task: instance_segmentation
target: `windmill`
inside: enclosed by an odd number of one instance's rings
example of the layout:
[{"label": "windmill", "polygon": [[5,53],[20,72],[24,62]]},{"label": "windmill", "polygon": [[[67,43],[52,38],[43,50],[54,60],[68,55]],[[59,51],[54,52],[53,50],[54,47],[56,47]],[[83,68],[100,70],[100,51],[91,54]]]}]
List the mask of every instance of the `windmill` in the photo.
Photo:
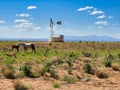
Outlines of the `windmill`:
[{"label": "windmill", "polygon": [[[59,38],[54,36],[53,25],[54,24],[52,18],[50,20],[50,36],[49,41],[53,41],[53,39],[57,38]],[[61,21],[57,21],[56,24],[61,25],[63,23]],[[55,40],[54,39],[54,41],[55,41]],[[59,40],[58,39],[58,41],[59,41]]]}]

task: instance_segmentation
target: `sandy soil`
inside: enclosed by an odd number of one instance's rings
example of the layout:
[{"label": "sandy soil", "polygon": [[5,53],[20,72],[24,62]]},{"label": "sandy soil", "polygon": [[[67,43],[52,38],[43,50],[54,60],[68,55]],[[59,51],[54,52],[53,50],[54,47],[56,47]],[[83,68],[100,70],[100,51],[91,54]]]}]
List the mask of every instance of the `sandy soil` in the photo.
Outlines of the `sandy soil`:
[{"label": "sandy soil", "polygon": [[[68,84],[68,83],[64,81],[60,81],[50,78],[49,79],[49,80],[46,79],[42,77],[40,78],[33,78],[35,79],[26,78],[18,79],[23,83],[25,83],[23,84],[29,87],[29,90],[120,90],[120,76],[119,78],[120,72],[113,71],[112,75],[111,73],[110,76],[110,77],[106,79],[100,79],[93,75],[90,75],[90,76],[89,80],[77,82],[73,84]],[[13,84],[14,82],[14,80],[6,79],[0,79],[0,90],[14,90]],[[54,82],[56,82],[60,83],[60,88],[54,88],[53,85]]]}]

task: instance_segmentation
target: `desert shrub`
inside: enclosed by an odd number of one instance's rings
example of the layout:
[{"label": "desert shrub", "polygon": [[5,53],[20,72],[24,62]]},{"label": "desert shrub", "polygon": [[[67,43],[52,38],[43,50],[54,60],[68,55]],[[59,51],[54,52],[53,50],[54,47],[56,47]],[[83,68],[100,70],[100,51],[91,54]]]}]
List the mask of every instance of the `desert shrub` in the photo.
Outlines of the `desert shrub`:
[{"label": "desert shrub", "polygon": [[24,72],[26,76],[31,77],[30,74],[31,76],[31,66],[29,64],[25,64],[25,65],[22,69]]},{"label": "desert shrub", "polygon": [[54,84],[53,82],[53,87],[56,88],[60,88],[60,83],[56,82]]},{"label": "desert shrub", "polygon": [[118,53],[118,57],[120,60],[120,53]]},{"label": "desert shrub", "polygon": [[119,71],[120,69],[120,65],[117,63],[112,63],[111,66],[113,70]]},{"label": "desert shrub", "polygon": [[52,46],[52,43],[49,43],[49,46]]},{"label": "desert shrub", "polygon": [[102,78],[107,78],[109,76],[107,74],[100,70],[97,70],[96,72],[96,76],[99,78],[104,79]]},{"label": "desert shrub", "polygon": [[49,72],[50,72],[51,77],[56,78],[57,80],[58,76],[57,76],[55,71],[51,69]]},{"label": "desert shrub", "polygon": [[14,72],[10,69],[5,69],[3,72],[3,74],[6,78],[11,79],[15,79]]},{"label": "desert shrub", "polygon": [[36,78],[39,76],[38,72],[32,72],[31,70],[32,68],[30,64],[25,64],[25,65],[22,69],[24,73],[27,77]]},{"label": "desert shrub", "polygon": [[82,51],[83,56],[86,57],[91,57],[92,54],[91,53]]},{"label": "desert shrub", "polygon": [[65,60],[59,59],[57,60],[58,64],[62,64],[65,63]]},{"label": "desert shrub", "polygon": [[71,67],[72,66],[72,62],[69,58],[67,61],[66,59],[66,63]]},{"label": "desert shrub", "polygon": [[47,62],[49,63],[46,63],[44,67],[42,69],[41,74],[43,75],[50,70],[50,66],[52,65],[52,62]]},{"label": "desert shrub", "polygon": [[72,51],[69,55],[70,58],[75,58],[76,56]]},{"label": "desert shrub", "polygon": [[68,69],[68,74],[72,75],[72,69]]},{"label": "desert shrub", "polygon": [[64,81],[67,81],[67,83],[71,84],[76,82],[77,80],[77,78],[70,76],[65,75],[63,78]]},{"label": "desert shrub", "polygon": [[47,55],[50,49],[46,48],[48,49],[45,49],[44,54],[44,56],[48,56]]},{"label": "desert shrub", "polygon": [[109,59],[105,59],[104,62],[105,67],[111,67],[111,65],[112,61]]},{"label": "desert shrub", "polygon": [[91,65],[87,63],[86,63],[83,68],[85,72],[86,73],[90,74],[94,74],[94,70],[93,70]]},{"label": "desert shrub", "polygon": [[107,59],[112,60],[114,59],[114,56],[112,54],[108,54],[110,55],[107,57]]},{"label": "desert shrub", "polygon": [[18,80],[14,81],[14,85],[13,83],[15,90],[28,90],[28,87],[23,84],[23,83]]},{"label": "desert shrub", "polygon": [[97,58],[98,58],[99,54],[100,53],[96,52],[95,53],[94,57]]},{"label": "desert shrub", "polygon": [[52,62],[53,62],[54,65],[62,64],[65,63],[65,60],[62,59],[57,57],[54,57]]},{"label": "desert shrub", "polygon": [[24,72],[25,71],[21,71],[15,75],[17,76],[15,77],[21,78],[26,76]]}]

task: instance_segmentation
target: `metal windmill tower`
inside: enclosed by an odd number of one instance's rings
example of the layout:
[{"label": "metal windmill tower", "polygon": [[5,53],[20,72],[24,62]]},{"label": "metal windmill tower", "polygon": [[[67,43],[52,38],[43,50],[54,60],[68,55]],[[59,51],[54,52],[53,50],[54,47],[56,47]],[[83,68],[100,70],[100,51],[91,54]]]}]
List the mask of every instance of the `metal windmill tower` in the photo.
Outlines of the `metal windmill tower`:
[{"label": "metal windmill tower", "polygon": [[50,38],[53,37],[54,37],[53,26],[53,22],[51,17],[50,22]]},{"label": "metal windmill tower", "polygon": [[[49,41],[52,41],[52,37],[53,39],[54,37],[53,24],[54,24],[52,18],[50,20],[50,36]],[[57,21],[56,24],[61,25],[61,21]]]}]

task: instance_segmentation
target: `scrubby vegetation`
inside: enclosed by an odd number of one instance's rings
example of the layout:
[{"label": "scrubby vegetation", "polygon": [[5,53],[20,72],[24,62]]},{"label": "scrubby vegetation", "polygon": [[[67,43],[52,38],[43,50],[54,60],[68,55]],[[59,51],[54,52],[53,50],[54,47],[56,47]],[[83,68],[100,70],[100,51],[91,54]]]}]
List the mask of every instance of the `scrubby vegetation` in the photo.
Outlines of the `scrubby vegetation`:
[{"label": "scrubby vegetation", "polygon": [[[11,45],[19,43],[17,42],[0,42],[0,77],[10,79],[15,79],[28,77],[29,78],[38,78],[42,77],[48,80],[51,78],[57,80],[64,81],[67,83],[72,84],[78,82],[87,81],[90,76],[94,76],[97,78],[102,79],[110,77],[109,73],[109,69],[111,69],[116,72],[120,71],[120,43],[115,43],[91,42],[77,42],[57,43],[37,42],[35,42],[36,49],[36,53],[32,53],[29,49],[28,52],[24,52],[23,48],[21,46],[19,52],[11,50]],[[60,88],[60,84],[58,83],[53,83],[53,87],[56,88]],[[24,88],[24,86],[22,86],[18,85],[20,83],[15,83],[14,87],[16,88],[17,85]],[[87,79],[85,78],[84,80],[84,77],[88,77]],[[98,68],[103,68],[102,70]],[[20,89],[15,89],[18,90],[22,90]]]}]

